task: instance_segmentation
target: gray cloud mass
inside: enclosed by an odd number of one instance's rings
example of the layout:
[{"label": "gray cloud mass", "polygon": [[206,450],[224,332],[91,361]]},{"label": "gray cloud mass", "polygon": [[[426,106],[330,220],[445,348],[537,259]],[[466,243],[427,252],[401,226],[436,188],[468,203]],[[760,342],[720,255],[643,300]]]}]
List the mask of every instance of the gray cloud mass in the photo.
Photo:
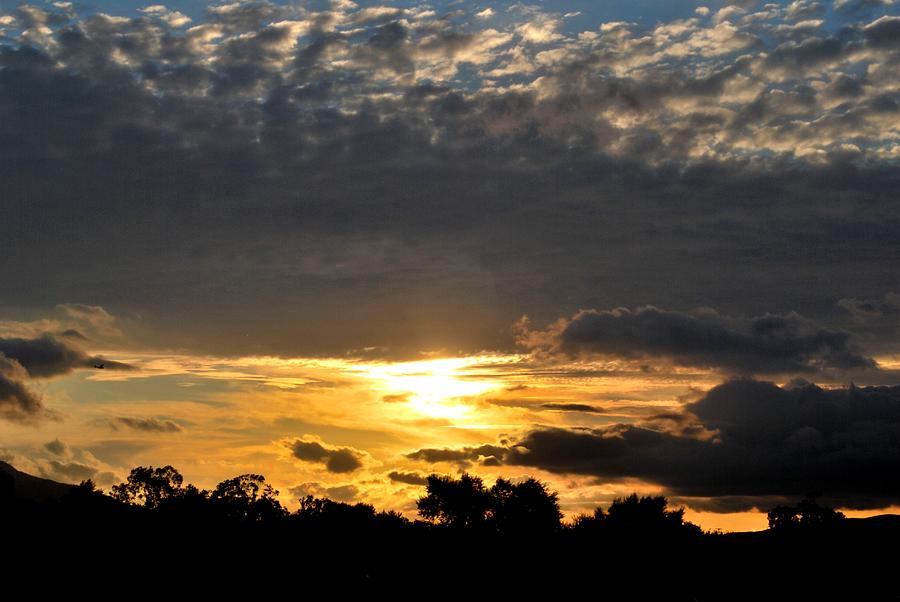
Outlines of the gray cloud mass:
[{"label": "gray cloud mass", "polygon": [[676,364],[720,369],[744,374],[765,373],[795,373],[812,372],[822,369],[845,369],[875,368],[875,361],[854,351],[849,333],[823,329],[795,314],[783,315],[768,315],[747,319],[729,318],[709,309],[698,310],[692,313],[680,313],[647,306],[633,310],[626,308],[607,310],[582,310],[570,319],[556,324],[545,333],[524,332],[523,343],[532,346],[549,345],[552,349],[567,353],[592,352],[621,357],[669,358]]},{"label": "gray cloud mass", "polygon": [[474,9],[443,16],[415,7],[387,11],[335,6],[321,10],[256,2],[211,7],[194,22],[156,9],[133,17],[79,14],[66,8],[23,6],[12,13],[0,36],[0,177],[5,183],[0,236],[9,242],[0,271],[8,307],[42,308],[74,298],[142,319],[133,331],[145,343],[228,353],[334,353],[374,346],[402,356],[430,346],[469,350],[513,347],[509,325],[523,313],[544,321],[588,307],[660,305],[678,310],[708,305],[730,315],[798,312],[827,323],[846,316],[835,307],[840,298],[880,298],[900,256],[896,212],[898,29],[885,3],[843,3],[846,26],[834,31],[818,23],[816,2],[755,9],[751,5],[649,26],[605,22],[572,32],[561,14],[519,7],[499,21],[474,18]]},{"label": "gray cloud mass", "polygon": [[324,464],[327,471],[334,473],[346,473],[355,471],[363,466],[359,452],[350,448],[329,448],[318,442],[299,439],[289,445],[293,457],[302,461]]},{"label": "gray cloud mass", "polygon": [[28,377],[27,373],[23,367],[16,361],[0,354],[0,417],[13,422],[30,423],[38,421],[46,412],[41,398],[26,386],[25,381]]},{"label": "gray cloud mass", "polygon": [[109,360],[96,356],[89,356],[79,349],[50,335],[45,335],[34,339],[10,338],[0,338],[0,353],[8,358],[16,360],[21,366],[25,368],[31,377],[49,377],[65,374],[76,369],[92,368],[96,365],[103,364],[105,369],[118,370],[129,370],[133,367],[123,363]]},{"label": "gray cloud mass", "polygon": [[[407,457],[430,462],[477,460],[487,447],[505,464],[538,468],[557,473],[591,475],[605,482],[636,478],[657,484],[683,499],[699,498],[703,507],[723,511],[765,506],[767,500],[802,496],[814,491],[848,508],[877,508],[900,503],[900,488],[893,476],[900,468],[900,387],[853,387],[841,389],[823,389],[808,383],[783,388],[767,382],[739,379],[714,387],[696,402],[684,405],[681,421],[696,423],[698,428],[677,431],[664,428],[660,423],[618,424],[592,429],[537,428],[507,445],[418,450]],[[722,507],[713,498],[722,497]]]}]

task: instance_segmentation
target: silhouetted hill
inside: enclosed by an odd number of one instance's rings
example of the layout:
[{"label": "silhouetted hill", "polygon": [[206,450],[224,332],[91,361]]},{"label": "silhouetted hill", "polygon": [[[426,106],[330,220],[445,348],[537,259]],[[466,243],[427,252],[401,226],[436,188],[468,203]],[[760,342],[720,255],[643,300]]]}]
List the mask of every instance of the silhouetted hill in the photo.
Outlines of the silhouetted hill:
[{"label": "silhouetted hill", "polygon": [[900,515],[892,514],[886,514],[863,518],[850,518],[845,520],[844,529],[864,531],[890,531],[895,533],[900,533]]},{"label": "silhouetted hill", "polygon": [[[0,472],[11,477],[12,493],[14,498],[37,502],[58,501],[73,490],[75,486],[33,476],[18,470],[6,462],[0,461]],[[5,483],[4,487],[9,485],[9,480],[0,475]]]},{"label": "silhouetted hill", "polygon": [[[829,535],[845,537],[860,536],[858,537],[872,536],[886,539],[900,536],[900,515],[890,514],[886,514],[863,518],[848,518],[843,520],[831,530],[828,531]],[[716,536],[723,540],[744,543],[766,541],[779,536],[770,530],[760,530],[762,531],[729,532]]]}]

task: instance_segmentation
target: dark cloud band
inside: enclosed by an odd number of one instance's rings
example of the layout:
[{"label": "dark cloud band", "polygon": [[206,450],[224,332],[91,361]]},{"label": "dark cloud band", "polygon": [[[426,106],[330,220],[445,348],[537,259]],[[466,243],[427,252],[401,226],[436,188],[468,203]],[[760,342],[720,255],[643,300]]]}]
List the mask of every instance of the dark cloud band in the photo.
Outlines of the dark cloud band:
[{"label": "dark cloud band", "polygon": [[557,324],[545,333],[523,332],[522,341],[527,345],[570,353],[591,352],[620,357],[668,359],[677,364],[718,369],[745,374],[769,374],[813,372],[824,369],[850,369],[875,368],[875,361],[855,351],[849,333],[820,328],[796,315],[768,315],[750,319],[734,319],[708,309],[689,313],[667,311],[653,307],[643,307],[634,310],[619,308],[611,310],[583,310],[570,319]]},{"label": "dark cloud band", "polygon": [[620,424],[598,429],[535,429],[510,445],[420,450],[407,457],[428,462],[453,462],[474,461],[489,453],[508,465],[528,466],[559,473],[589,475],[604,481],[637,478],[663,486],[677,496],[707,500],[700,503],[707,508],[716,508],[715,498],[723,497],[721,509],[746,508],[765,499],[821,493],[850,508],[875,508],[900,503],[900,487],[893,477],[900,468],[900,387],[869,387],[826,390],[810,384],[789,388],[752,380],[735,380],[714,388],[696,402],[685,405],[682,418],[703,428],[666,430],[658,422],[633,425]]}]

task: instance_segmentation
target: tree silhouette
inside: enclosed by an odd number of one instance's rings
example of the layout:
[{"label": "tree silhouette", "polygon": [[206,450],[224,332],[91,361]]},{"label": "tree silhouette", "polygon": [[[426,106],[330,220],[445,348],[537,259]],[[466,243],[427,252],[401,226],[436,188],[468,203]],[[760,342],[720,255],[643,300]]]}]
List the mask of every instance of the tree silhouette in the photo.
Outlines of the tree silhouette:
[{"label": "tree silhouette", "polygon": [[224,515],[232,519],[253,522],[268,522],[285,516],[285,511],[276,497],[279,492],[266,482],[264,476],[259,474],[244,474],[219,483],[210,496],[211,503]]},{"label": "tree silhouette", "polygon": [[562,515],[559,509],[557,493],[548,491],[544,484],[532,477],[518,484],[500,477],[490,489],[486,489],[481,478],[465,473],[458,480],[450,476],[430,475],[427,481],[427,494],[418,500],[417,506],[420,515],[427,520],[456,528],[483,528],[505,534],[520,533],[551,533],[560,529]]},{"label": "tree silhouette", "polygon": [[649,496],[639,497],[635,492],[626,497],[615,499],[609,508],[603,523],[605,529],[613,533],[661,536],[670,535],[698,535],[702,533],[701,529],[697,526],[684,520],[684,507],[676,510],[668,510],[668,500],[663,496]]},{"label": "tree silhouette", "polygon": [[597,531],[605,525],[606,515],[602,507],[597,506],[591,514],[580,514],[574,517],[571,524],[571,528],[576,531]]},{"label": "tree silhouette", "polygon": [[120,501],[134,505],[140,505],[152,510],[158,507],[163,501],[175,498],[182,493],[183,476],[173,467],[169,465],[160,468],[148,467],[134,467],[125,482],[112,487],[111,496]]},{"label": "tree silhouette", "polygon": [[559,507],[557,493],[548,491],[545,485],[532,477],[517,484],[503,478],[499,478],[490,490],[490,504],[489,519],[495,529],[501,533],[551,533],[560,529],[562,516]]},{"label": "tree silhouette", "polygon": [[491,505],[491,495],[486,489],[481,478],[464,473],[458,480],[449,475],[445,476],[433,474],[427,478],[427,494],[417,501],[418,512],[423,518],[436,523],[456,528],[480,528],[485,525]]},{"label": "tree silhouette", "polygon": [[810,530],[822,529],[834,526],[839,523],[845,518],[844,514],[831,508],[819,505],[815,500],[814,496],[808,495],[795,506],[775,506],[767,514],[769,529],[778,532],[791,532],[799,529]]}]

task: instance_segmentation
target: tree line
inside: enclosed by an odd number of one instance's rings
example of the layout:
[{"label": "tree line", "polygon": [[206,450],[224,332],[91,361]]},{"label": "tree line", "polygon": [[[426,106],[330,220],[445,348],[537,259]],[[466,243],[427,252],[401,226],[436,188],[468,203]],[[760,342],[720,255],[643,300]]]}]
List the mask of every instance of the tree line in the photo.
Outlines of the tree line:
[{"label": "tree line", "polygon": [[[499,477],[489,488],[480,477],[466,473],[459,476],[433,474],[427,477],[424,494],[416,502],[419,519],[411,520],[396,511],[376,511],[373,506],[360,502],[352,504],[309,495],[299,499],[299,507],[292,513],[278,500],[279,494],[262,474],[247,473],[223,481],[208,491],[184,482],[183,476],[171,465],[161,467],[141,466],[133,468],[125,481],[112,487],[107,496],[127,506],[171,517],[182,516],[247,524],[272,525],[287,521],[303,523],[370,520],[401,527],[433,527],[478,533],[550,535],[564,531],[610,535],[699,537],[704,535],[702,528],[684,519],[685,508],[671,509],[666,496],[640,496],[636,493],[613,500],[606,510],[599,506],[591,513],[577,515],[568,522],[564,521],[557,494],[535,477],[516,482]],[[835,526],[845,518],[842,513],[817,503],[814,497],[808,496],[795,505],[779,505],[767,512],[769,530],[780,533],[817,530]],[[70,500],[95,500],[105,494],[87,479],[73,490]]]},{"label": "tree line", "polygon": [[[557,493],[535,478],[513,481],[501,478],[490,485],[472,474],[428,476],[413,519],[363,503],[350,503],[306,495],[292,511],[279,502],[279,494],[262,474],[241,474],[206,490],[188,483],[174,466],[139,466],[106,494],[88,480],[72,488],[60,500],[37,503],[19,499],[0,481],[0,527],[14,559],[5,565],[9,576],[30,568],[36,558],[76,580],[99,570],[118,578],[122,587],[134,589],[136,570],[148,587],[179,581],[203,590],[219,587],[229,598],[244,587],[327,583],[389,591],[471,592],[474,586],[533,594],[533,588],[602,586],[602,591],[641,600],[709,600],[778,599],[788,590],[768,591],[772,579],[794,580],[799,599],[825,599],[842,589],[855,570],[874,572],[891,555],[880,555],[881,544],[894,542],[898,531],[845,529],[850,519],[808,497],[795,505],[776,506],[769,513],[769,530],[756,533],[705,532],[685,518],[685,508],[672,508],[665,496],[628,495],[564,521]],[[852,580],[856,600],[866,581]]]}]

